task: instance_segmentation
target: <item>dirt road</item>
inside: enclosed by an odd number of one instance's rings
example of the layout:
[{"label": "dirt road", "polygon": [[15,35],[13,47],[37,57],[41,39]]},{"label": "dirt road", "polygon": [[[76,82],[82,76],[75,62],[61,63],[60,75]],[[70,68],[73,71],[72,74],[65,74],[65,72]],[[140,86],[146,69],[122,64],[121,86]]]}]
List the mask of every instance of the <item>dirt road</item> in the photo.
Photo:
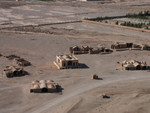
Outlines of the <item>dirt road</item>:
[{"label": "dirt road", "polygon": [[[81,83],[76,86],[74,86],[71,90],[67,90],[67,92],[63,93],[63,95],[58,98],[53,98],[55,99],[46,102],[41,105],[36,107],[37,108],[30,109],[32,110],[25,112],[28,113],[54,113],[55,109],[56,109],[55,107],[57,106],[57,110],[59,107],[58,105],[65,103],[67,101],[72,98],[81,94],[82,93],[84,93],[95,88],[106,85],[111,84],[118,82],[128,81],[129,80],[133,80],[145,78],[150,78],[150,76],[146,75],[142,75],[136,76],[138,75],[131,75],[133,76],[123,77],[116,78],[109,80],[111,79],[100,81],[102,80],[94,81],[96,80],[92,81],[86,81]],[[62,109],[61,112],[62,113],[63,113]],[[55,108],[54,110],[53,107]]]}]

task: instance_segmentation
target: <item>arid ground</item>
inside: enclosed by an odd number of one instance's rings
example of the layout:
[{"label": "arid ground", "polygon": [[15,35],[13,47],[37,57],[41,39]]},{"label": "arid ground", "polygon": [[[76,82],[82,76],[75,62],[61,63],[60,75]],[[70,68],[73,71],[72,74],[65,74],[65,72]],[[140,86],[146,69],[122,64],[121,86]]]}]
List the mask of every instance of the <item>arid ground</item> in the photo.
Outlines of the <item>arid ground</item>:
[{"label": "arid ground", "polygon": [[[0,55],[0,72],[2,72],[5,66],[12,65],[12,62],[4,57],[8,55],[17,55],[31,62],[33,65],[23,68],[31,74],[20,77],[7,78],[0,73],[0,113],[150,113],[150,71],[124,71],[117,68],[117,62],[133,59],[141,61],[146,61],[149,66],[150,64],[150,51],[128,51],[114,52],[111,54],[102,55],[98,54],[92,55],[88,54],[80,55],[76,55],[80,63],[86,64],[89,68],[81,69],[68,69],[58,70],[53,63],[55,60],[56,55],[65,54],[69,54],[69,47],[76,45],[101,46],[105,46],[109,48],[112,43],[119,42],[132,42],[138,44],[150,44],[150,33],[100,25],[91,23],[82,22],[82,19],[103,16],[117,16],[124,15],[127,13],[140,12],[138,11],[150,10],[150,0],[105,0],[107,1],[93,2],[51,2],[47,3],[39,2],[4,2],[0,1]],[[30,86],[32,81],[37,80],[41,80],[43,79],[51,79],[60,84],[63,88],[62,93],[30,93]],[[92,74],[96,74],[104,80],[91,80]],[[111,97],[107,99],[102,98],[102,94],[106,94]]]}]

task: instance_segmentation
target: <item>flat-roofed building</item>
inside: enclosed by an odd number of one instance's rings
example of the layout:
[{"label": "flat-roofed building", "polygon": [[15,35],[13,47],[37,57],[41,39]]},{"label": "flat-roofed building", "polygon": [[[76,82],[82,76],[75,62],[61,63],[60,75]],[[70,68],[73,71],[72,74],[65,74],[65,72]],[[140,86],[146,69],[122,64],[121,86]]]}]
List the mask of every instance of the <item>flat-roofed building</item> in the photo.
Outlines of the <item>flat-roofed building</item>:
[{"label": "flat-roofed building", "polygon": [[79,67],[79,63],[77,58],[73,55],[57,55],[56,57],[56,61],[54,63],[58,68],[59,69],[63,69],[74,68],[78,68]]}]

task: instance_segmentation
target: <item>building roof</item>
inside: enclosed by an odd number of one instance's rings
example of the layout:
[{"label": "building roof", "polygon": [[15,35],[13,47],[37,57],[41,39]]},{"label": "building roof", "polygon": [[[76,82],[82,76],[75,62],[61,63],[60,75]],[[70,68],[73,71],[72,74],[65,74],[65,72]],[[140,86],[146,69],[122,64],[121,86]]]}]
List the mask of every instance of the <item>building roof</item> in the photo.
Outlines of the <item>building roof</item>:
[{"label": "building roof", "polygon": [[123,61],[122,63],[124,67],[135,67],[139,65],[143,66],[147,66],[146,62],[142,62],[138,61],[132,59],[132,60],[127,61]]},{"label": "building roof", "polygon": [[129,68],[133,67],[137,67],[135,65],[131,64],[125,64],[124,67],[131,67]]},{"label": "building roof", "polygon": [[35,80],[37,81],[33,81],[31,85],[31,89],[40,89],[45,88],[52,89],[56,89],[56,85],[58,85],[52,80],[39,80],[41,81]]},{"label": "building roof", "polygon": [[73,55],[57,55],[56,57],[60,58],[62,60],[66,61],[75,60],[79,60]]},{"label": "building roof", "polygon": [[16,66],[6,66],[4,70],[5,72],[10,71],[15,72],[13,71],[18,71],[23,70],[23,68]]}]

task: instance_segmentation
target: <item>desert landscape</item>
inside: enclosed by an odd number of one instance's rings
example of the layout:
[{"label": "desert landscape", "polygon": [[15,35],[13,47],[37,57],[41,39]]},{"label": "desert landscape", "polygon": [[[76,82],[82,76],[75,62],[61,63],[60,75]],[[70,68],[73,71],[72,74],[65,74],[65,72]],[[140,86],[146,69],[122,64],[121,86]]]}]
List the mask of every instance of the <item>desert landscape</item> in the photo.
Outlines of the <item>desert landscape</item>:
[{"label": "desert landscape", "polygon": [[[133,59],[139,61],[144,61],[150,67],[150,50],[140,50],[142,49],[133,50],[131,49],[118,51],[110,47],[117,42],[124,43],[133,43],[139,45],[145,44],[150,45],[150,32],[106,25],[83,21],[85,18],[89,18],[119,16],[123,16],[129,13],[138,13],[145,10],[150,11],[150,0],[112,0],[90,1],[82,2],[84,1],[62,1],[46,2],[34,0],[26,1],[4,0],[0,0],[0,113],[150,113],[149,104],[150,106],[150,70],[122,70],[117,65],[124,61]],[[70,54],[69,48],[75,46],[105,47],[114,51],[109,54],[79,54],[75,55],[75,59],[77,58],[80,64],[84,65],[83,67],[64,69],[58,69],[54,63],[57,55],[63,55]],[[32,82],[38,80],[54,80],[56,84],[62,87],[58,92],[31,93],[30,89]],[[18,66],[26,72],[23,76],[14,76],[8,77],[4,74],[6,66]],[[90,79],[95,74],[101,79]],[[31,65],[26,65],[27,62]],[[16,69],[13,73],[16,74]]]}]

